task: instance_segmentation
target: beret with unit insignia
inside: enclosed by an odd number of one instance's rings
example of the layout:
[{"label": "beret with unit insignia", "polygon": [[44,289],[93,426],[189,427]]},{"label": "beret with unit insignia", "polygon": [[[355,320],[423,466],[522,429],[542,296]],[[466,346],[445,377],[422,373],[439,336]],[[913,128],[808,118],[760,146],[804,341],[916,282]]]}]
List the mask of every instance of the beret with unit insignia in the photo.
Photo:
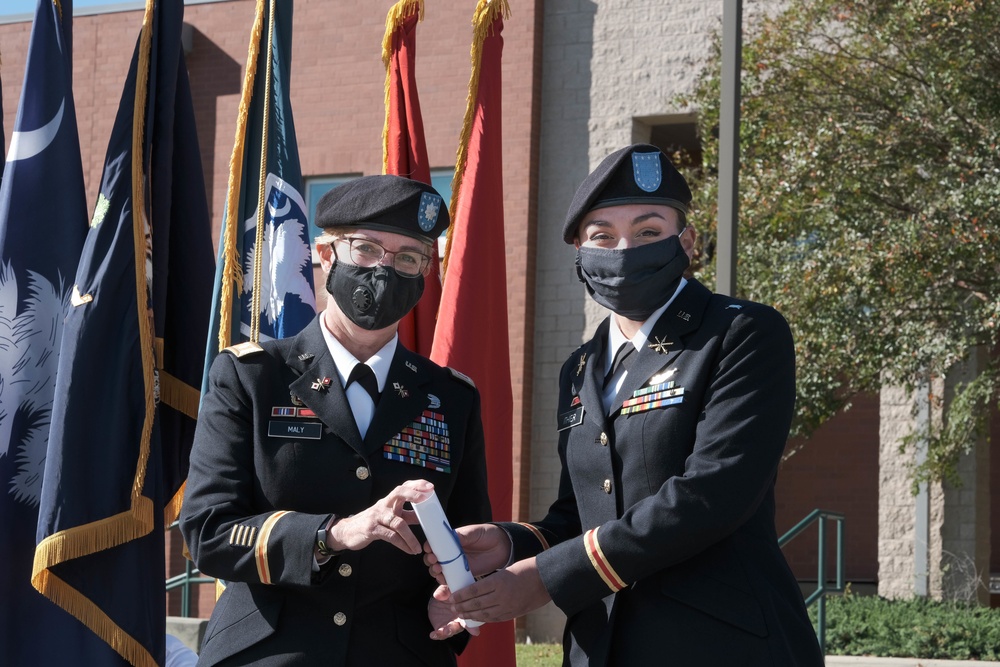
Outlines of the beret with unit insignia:
[{"label": "beret with unit insignia", "polygon": [[352,180],[331,190],[322,196],[316,206],[315,225],[329,232],[339,228],[365,228],[403,234],[430,243],[446,230],[450,223],[447,207],[439,193],[431,186],[415,180],[393,175],[371,175]]},{"label": "beret with unit insignia", "polygon": [[566,242],[572,244],[577,232],[580,221],[590,211],[606,207],[641,203],[667,205],[686,215],[692,198],[691,192],[684,178],[677,170],[669,158],[658,147],[647,144],[634,144],[608,155],[580,185],[571,202],[563,225],[563,237]]}]

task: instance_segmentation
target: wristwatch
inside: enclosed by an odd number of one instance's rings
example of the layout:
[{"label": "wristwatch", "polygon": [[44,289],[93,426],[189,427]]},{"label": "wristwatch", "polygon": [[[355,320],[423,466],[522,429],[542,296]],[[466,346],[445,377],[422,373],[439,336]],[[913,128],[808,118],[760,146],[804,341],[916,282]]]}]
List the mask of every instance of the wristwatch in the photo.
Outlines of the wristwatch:
[{"label": "wristwatch", "polygon": [[327,536],[327,530],[325,525],[317,531],[316,540],[316,548],[319,555],[323,557],[327,557],[335,555],[337,552],[329,547],[326,542]]}]

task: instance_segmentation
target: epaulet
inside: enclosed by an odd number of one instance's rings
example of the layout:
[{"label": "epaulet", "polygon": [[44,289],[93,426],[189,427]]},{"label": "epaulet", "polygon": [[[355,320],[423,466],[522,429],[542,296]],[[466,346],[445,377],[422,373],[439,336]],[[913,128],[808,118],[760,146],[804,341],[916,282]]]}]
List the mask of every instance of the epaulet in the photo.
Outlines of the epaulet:
[{"label": "epaulet", "polygon": [[475,385],[472,379],[464,374],[448,366],[447,368],[455,378],[460,380],[464,382],[470,386],[470,387],[475,388]]},{"label": "epaulet", "polygon": [[229,352],[238,358],[249,356],[264,351],[262,347],[257,343],[248,341],[227,347],[224,351]]}]

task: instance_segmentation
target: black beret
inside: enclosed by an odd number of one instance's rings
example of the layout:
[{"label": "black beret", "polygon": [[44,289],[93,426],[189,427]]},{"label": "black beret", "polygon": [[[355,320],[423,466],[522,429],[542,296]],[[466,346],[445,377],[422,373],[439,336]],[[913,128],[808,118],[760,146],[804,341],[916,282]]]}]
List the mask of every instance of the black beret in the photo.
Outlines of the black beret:
[{"label": "black beret", "polygon": [[569,207],[563,229],[564,240],[568,243],[573,243],[580,221],[589,211],[605,207],[641,203],[666,205],[687,213],[692,196],[686,181],[669,159],[659,148],[648,144],[635,144],[608,155],[578,188]]},{"label": "black beret", "polygon": [[439,193],[431,185],[395,175],[373,175],[357,178],[332,189],[323,195],[316,205],[315,224],[322,229],[331,230],[338,228],[368,228],[408,235],[429,243],[433,242],[449,225],[449,216],[447,207]]}]

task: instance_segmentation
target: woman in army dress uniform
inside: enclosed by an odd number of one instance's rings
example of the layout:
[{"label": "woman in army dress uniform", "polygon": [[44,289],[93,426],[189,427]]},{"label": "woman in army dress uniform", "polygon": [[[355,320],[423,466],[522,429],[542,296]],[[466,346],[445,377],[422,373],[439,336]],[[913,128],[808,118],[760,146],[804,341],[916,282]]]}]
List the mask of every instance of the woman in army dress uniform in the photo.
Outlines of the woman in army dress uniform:
[{"label": "woman in army dress uniform", "polygon": [[416,519],[405,503],[422,500],[435,489],[453,526],[490,520],[479,393],[468,379],[406,349],[397,341],[396,324],[419,300],[431,259],[431,243],[448,226],[448,214],[440,196],[428,185],[395,176],[367,176],[328,192],[318,203],[316,223],[325,233],[316,240],[330,295],[325,310],[299,335],[286,339],[236,345],[216,357],[199,417],[180,526],[197,568],[228,583],[208,624],[198,665],[307,665],[360,666],[453,665],[467,635],[452,643],[433,642],[428,634],[451,617],[446,607],[430,597],[436,585],[421,562],[419,538],[410,527]]},{"label": "woman in army dress uniform", "polygon": [[[593,298],[612,312],[590,340],[571,354],[561,370],[557,419],[561,476],[558,497],[543,520],[528,524],[486,524],[458,529],[476,575],[505,568],[454,594],[452,601],[461,618],[497,622],[521,615],[552,601],[567,614],[563,664],[575,666],[768,667],[821,667],[823,659],[796,582],[778,546],[774,520],[774,481],[789,430],[795,396],[793,343],[786,320],[769,306],[715,294],[684,274],[693,252],[696,231],[685,222],[692,193],[667,156],[652,145],[633,145],[609,155],[577,190],[563,226],[563,239],[577,248],[577,272]],[[432,574],[440,574],[432,553],[426,555]],[[434,634],[447,638],[457,630],[449,625]]]}]

